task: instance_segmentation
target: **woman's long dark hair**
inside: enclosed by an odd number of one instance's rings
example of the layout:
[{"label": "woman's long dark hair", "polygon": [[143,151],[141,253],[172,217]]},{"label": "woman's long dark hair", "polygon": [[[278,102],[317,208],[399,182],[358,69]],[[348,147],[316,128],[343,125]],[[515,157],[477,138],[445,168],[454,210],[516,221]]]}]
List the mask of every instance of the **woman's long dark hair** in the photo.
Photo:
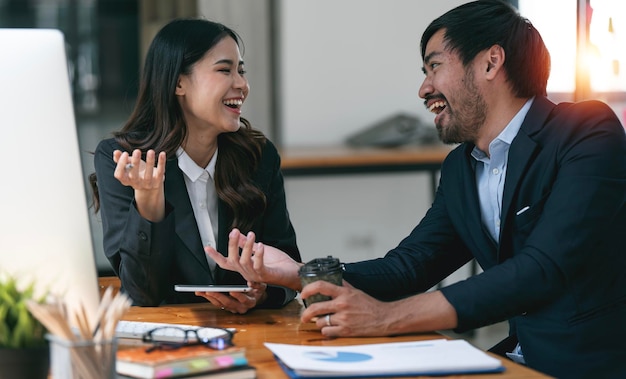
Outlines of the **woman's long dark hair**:
[{"label": "woman's long dark hair", "polygon": [[[166,152],[168,159],[174,159],[178,148],[186,138],[187,132],[182,110],[175,95],[175,89],[180,75],[189,74],[194,64],[222,39],[228,37],[233,38],[241,47],[241,39],[233,30],[221,24],[202,19],[178,19],[169,23],[158,32],[148,50],[142,75],[137,102],[131,116],[121,130],[114,133],[114,137],[123,149],[130,152],[137,148],[144,152],[150,149]],[[241,128],[236,132],[220,134],[217,139],[219,152],[215,173],[215,184],[218,197],[227,204],[233,218],[233,227],[237,227],[245,231],[252,227],[255,215],[259,215],[266,207],[266,199],[264,193],[253,183],[252,174],[257,168],[266,139],[262,133],[252,128],[247,119],[241,118]],[[93,172],[89,179],[93,192],[93,203],[95,211],[99,210],[99,199],[96,176]]]}]

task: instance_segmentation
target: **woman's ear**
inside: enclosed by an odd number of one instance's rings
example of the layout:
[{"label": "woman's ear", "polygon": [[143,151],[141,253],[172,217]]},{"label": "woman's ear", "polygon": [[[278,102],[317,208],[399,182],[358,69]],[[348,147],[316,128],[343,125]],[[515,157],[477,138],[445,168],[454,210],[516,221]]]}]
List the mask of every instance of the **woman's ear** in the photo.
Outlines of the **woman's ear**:
[{"label": "woman's ear", "polygon": [[175,91],[175,95],[181,96],[185,95],[185,92],[183,84],[183,79],[180,77],[179,76],[177,83]]}]

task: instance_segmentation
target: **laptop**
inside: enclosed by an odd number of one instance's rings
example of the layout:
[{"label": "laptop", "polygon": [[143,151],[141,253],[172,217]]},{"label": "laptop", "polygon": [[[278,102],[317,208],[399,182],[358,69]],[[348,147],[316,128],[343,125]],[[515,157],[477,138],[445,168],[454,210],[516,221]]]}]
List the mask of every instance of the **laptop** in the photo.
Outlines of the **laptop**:
[{"label": "laptop", "polygon": [[50,293],[63,298],[69,311],[74,313],[83,305],[93,321],[99,301],[97,274],[88,215],[88,205],[83,174],[69,79],[64,37],[60,31],[51,29],[0,29],[0,150],[3,159],[0,190],[0,275],[13,275],[22,283],[34,281],[38,293]]}]

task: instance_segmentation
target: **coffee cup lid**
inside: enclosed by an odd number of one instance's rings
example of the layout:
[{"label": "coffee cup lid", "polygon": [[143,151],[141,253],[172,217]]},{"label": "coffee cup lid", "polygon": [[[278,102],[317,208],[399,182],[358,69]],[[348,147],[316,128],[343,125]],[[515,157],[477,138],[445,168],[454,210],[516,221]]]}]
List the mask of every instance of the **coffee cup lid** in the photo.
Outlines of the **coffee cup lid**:
[{"label": "coffee cup lid", "polygon": [[308,262],[304,265],[300,267],[299,272],[301,274],[311,274],[329,272],[340,270],[342,267],[340,260],[331,256],[327,256],[326,258],[316,258]]}]

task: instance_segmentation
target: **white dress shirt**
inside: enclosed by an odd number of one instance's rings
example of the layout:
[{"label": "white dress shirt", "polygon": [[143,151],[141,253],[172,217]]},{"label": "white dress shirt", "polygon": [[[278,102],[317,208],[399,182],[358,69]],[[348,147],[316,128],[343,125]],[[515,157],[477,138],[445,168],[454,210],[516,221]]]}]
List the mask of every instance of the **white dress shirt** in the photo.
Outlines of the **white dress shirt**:
[{"label": "white dress shirt", "polygon": [[[182,170],[187,190],[194,214],[203,246],[210,246],[217,249],[218,224],[218,200],[213,180],[218,151],[216,151],[207,166],[203,168],[197,165],[187,154],[181,146],[177,152],[179,168]],[[213,276],[216,268],[216,263],[207,255],[206,257]]]}]

